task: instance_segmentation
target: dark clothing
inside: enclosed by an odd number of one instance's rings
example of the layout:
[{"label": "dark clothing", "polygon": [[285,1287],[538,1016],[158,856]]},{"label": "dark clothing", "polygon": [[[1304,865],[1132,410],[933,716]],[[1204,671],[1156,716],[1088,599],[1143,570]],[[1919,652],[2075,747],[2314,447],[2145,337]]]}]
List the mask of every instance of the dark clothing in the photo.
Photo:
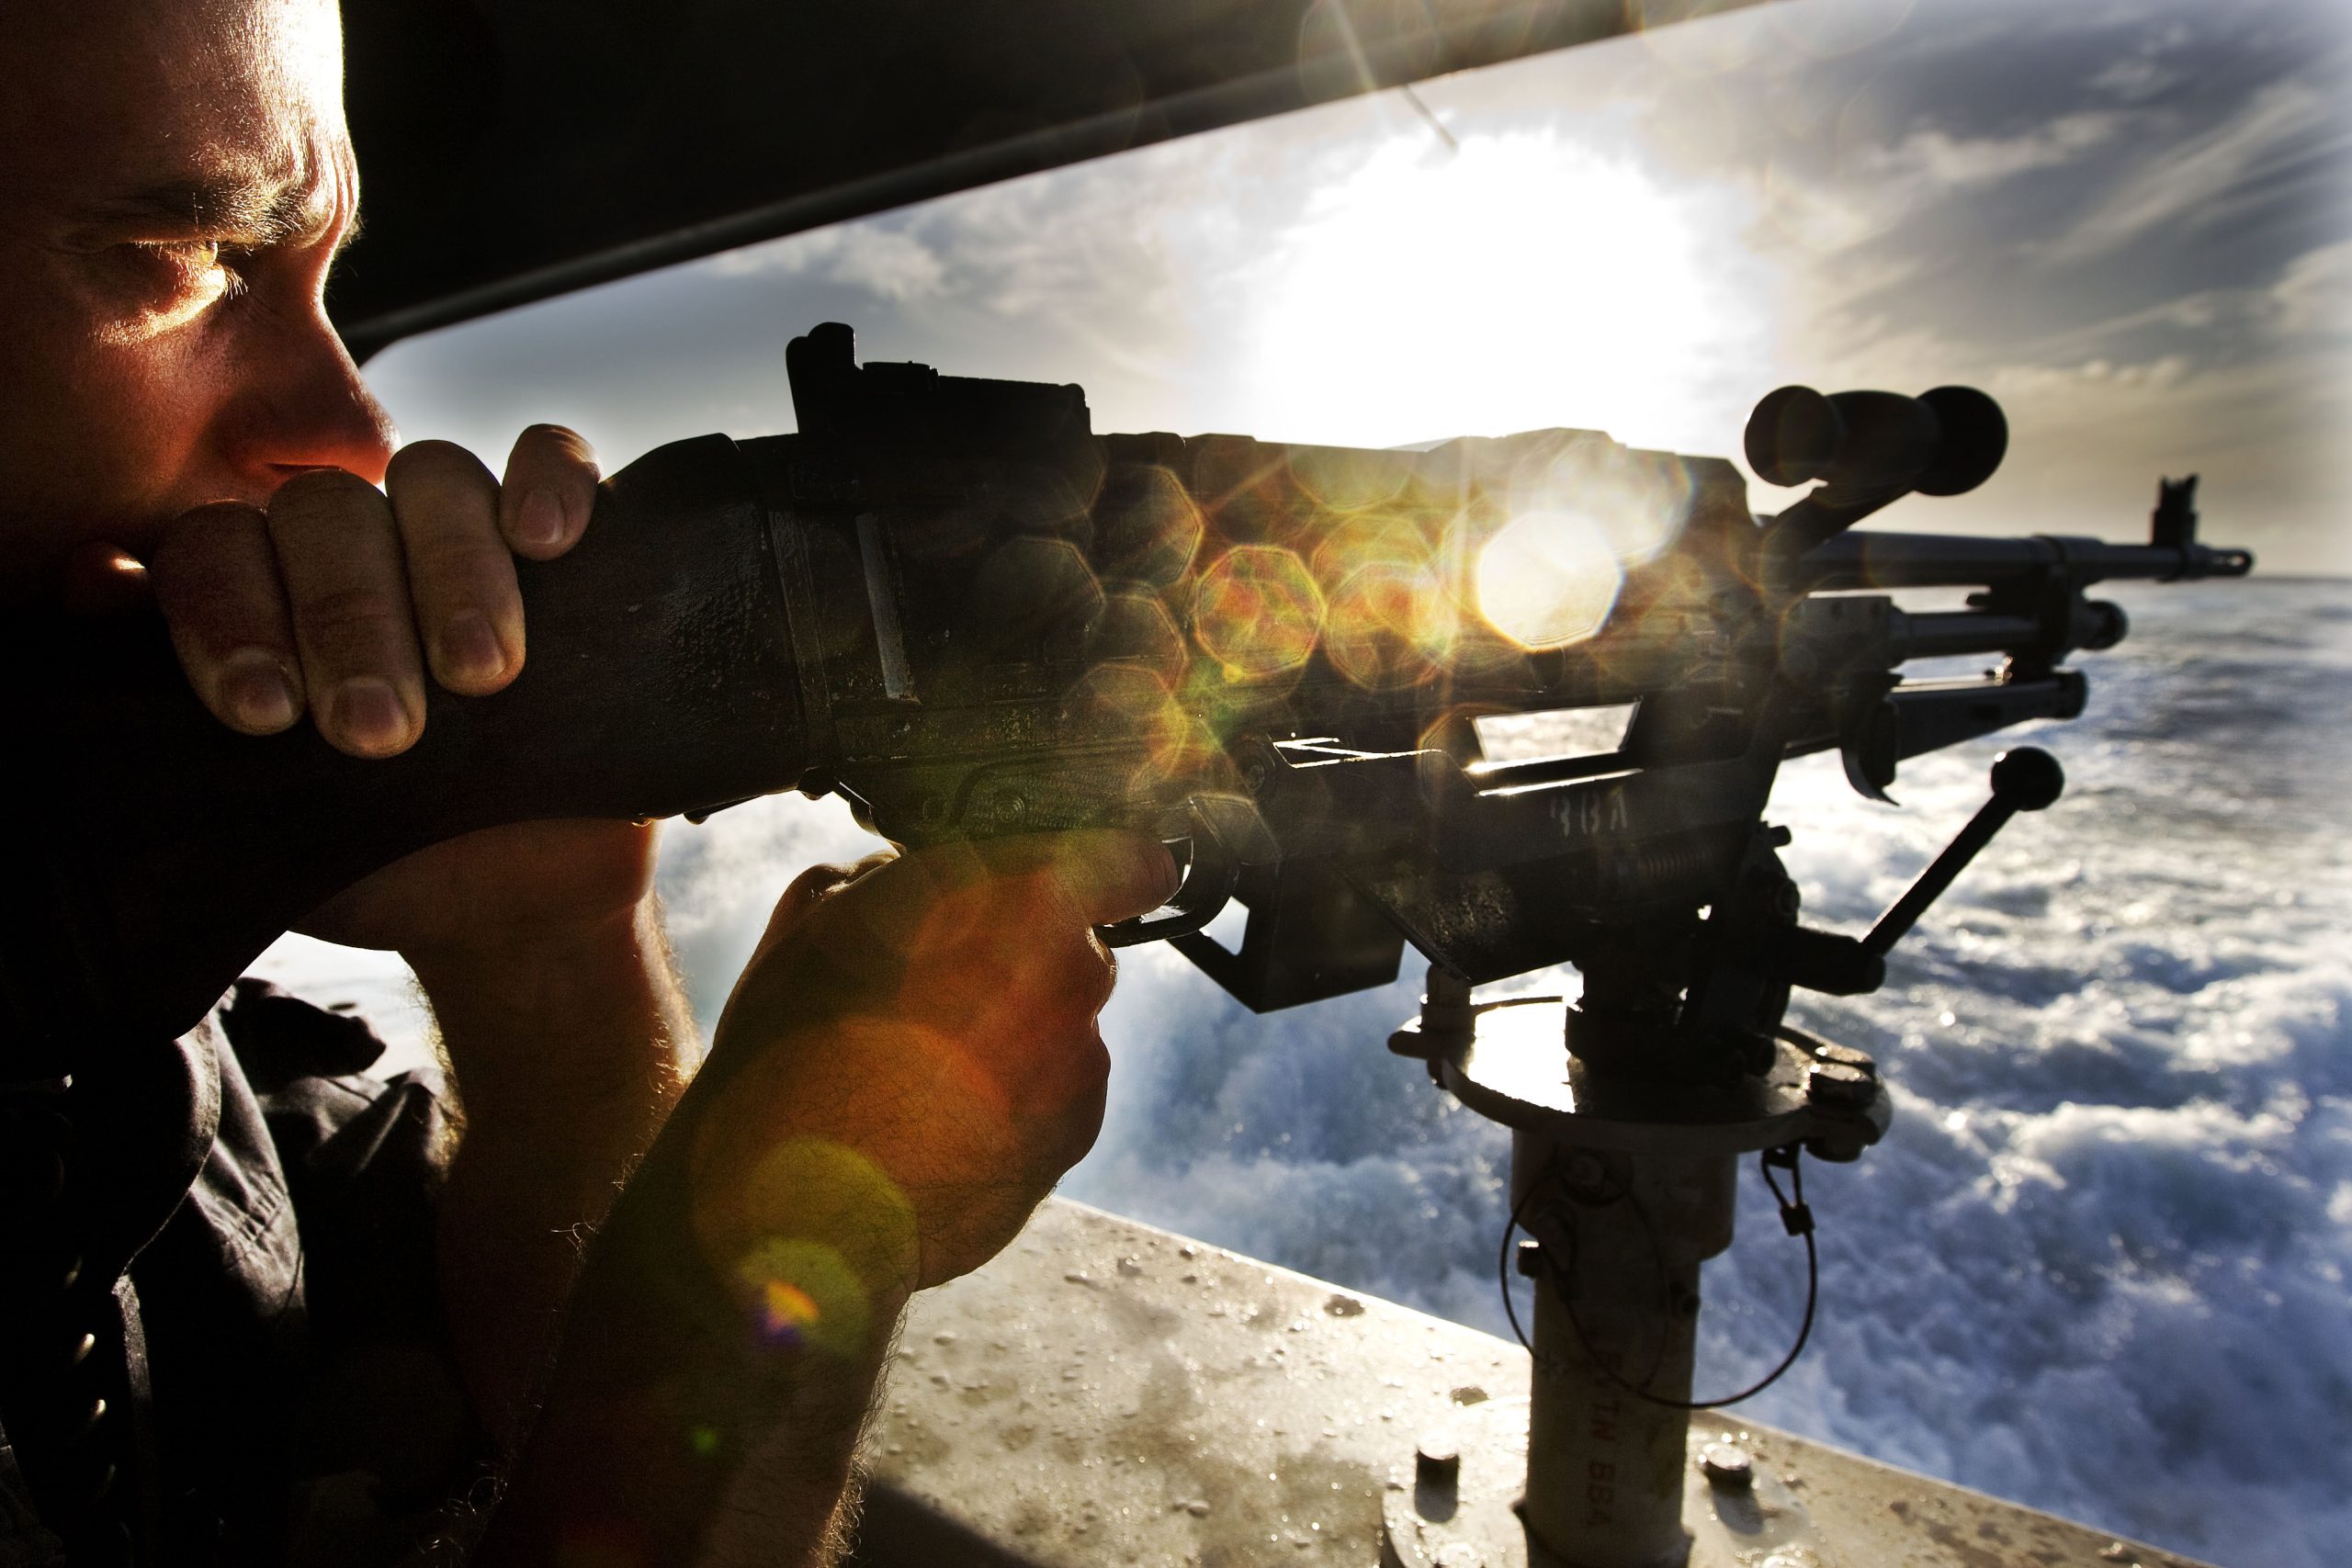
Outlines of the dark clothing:
[{"label": "dark clothing", "polygon": [[[69,1218],[40,1234],[38,1213],[10,1247],[6,1377],[0,1386],[0,1568],[118,1560],[125,1524],[149,1563],[388,1564],[406,1554],[486,1452],[456,1382],[440,1317],[433,1253],[433,1205],[450,1138],[444,1109],[424,1078],[365,1077],[383,1047],[366,1025],[245,980],[198,1031],[142,1059],[90,1063],[66,1094],[11,1114],[22,1124],[64,1122],[66,1177],[51,1207]],[[103,1450],[119,1470],[107,1499],[77,1515],[77,1473],[103,1474],[79,1449]],[[87,1332],[97,1349],[69,1376],[54,1348]],[[53,1266],[60,1235],[82,1263],[62,1292]],[[93,1437],[79,1436],[93,1387],[109,1404]]]}]

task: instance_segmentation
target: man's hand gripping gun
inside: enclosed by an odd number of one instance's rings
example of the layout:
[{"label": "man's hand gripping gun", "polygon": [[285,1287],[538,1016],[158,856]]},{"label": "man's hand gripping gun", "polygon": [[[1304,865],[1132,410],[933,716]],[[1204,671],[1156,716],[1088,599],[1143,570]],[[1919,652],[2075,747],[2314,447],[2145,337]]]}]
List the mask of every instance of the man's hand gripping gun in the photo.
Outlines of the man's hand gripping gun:
[{"label": "man's hand gripping gun", "polygon": [[[856,365],[849,328],[826,324],[789,348],[798,434],[740,441],[714,434],[662,447],[607,480],[584,542],[559,561],[518,563],[533,653],[511,687],[487,698],[435,694],[420,743],[386,761],[343,757],[308,729],[257,740],[218,727],[178,679],[163,629],[40,626],[45,667],[76,673],[19,708],[9,786],[23,852],[1,942],[12,1079],[65,1070],[82,1041],[185,1031],[266,945],[332,894],[412,851],[468,831],[530,818],[693,816],[783,788],[841,794],[873,829],[899,844],[1105,824],[1155,831],[1190,858],[1171,907],[1102,934],[1114,944],[1167,936],[1240,1000],[1265,1010],[1386,983],[1409,941],[1445,975],[1474,984],[1569,960],[1612,978],[1586,1010],[1639,1020],[1644,1070],[1705,1078],[1767,1058],[1791,986],[1864,991],[1916,906],[1861,941],[1805,929],[1762,813],[1781,761],[1834,747],[1860,791],[1883,798],[1902,760],[2028,720],[2078,714],[2085,682],[2064,660],[2123,636],[2123,614],[2085,595],[2099,581],[2243,575],[2251,558],[2194,542],[2193,480],[2165,488],[2149,545],[1844,531],[1905,492],[1958,493],[1991,474],[2007,444],[2000,411],[1981,393],[1774,392],[1748,426],[1750,463],[1774,482],[1826,481],[1777,518],[1755,519],[1731,462],[1628,449],[1594,432],[1549,431],[1399,452],[1276,445],[1227,436],[1093,435],[1080,388],[944,378],[920,365]],[[1475,721],[1516,713],[1607,736],[1569,756],[1490,763]],[[1905,682],[1907,662],[1960,654],[2004,661],[1981,680]],[[1972,587],[1965,609],[1910,612],[1874,589]],[[2011,767],[2010,805],[2056,795],[2055,768]],[[1203,931],[1232,901],[1249,919],[1229,946]]]}]

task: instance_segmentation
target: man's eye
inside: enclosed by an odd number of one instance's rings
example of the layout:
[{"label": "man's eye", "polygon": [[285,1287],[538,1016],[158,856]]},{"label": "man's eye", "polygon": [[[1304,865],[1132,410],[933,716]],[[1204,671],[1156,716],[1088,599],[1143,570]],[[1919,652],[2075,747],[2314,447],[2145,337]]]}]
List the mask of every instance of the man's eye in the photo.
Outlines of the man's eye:
[{"label": "man's eye", "polygon": [[198,240],[141,243],[131,247],[159,276],[167,292],[182,301],[193,299],[208,303],[238,291],[242,281],[238,269],[243,255],[218,240]]},{"label": "man's eye", "polygon": [[215,307],[245,292],[243,270],[252,254],[225,242],[207,239],[137,242],[121,244],[111,254],[119,264],[117,286],[125,310],[107,335],[124,342],[139,341],[202,319]]}]

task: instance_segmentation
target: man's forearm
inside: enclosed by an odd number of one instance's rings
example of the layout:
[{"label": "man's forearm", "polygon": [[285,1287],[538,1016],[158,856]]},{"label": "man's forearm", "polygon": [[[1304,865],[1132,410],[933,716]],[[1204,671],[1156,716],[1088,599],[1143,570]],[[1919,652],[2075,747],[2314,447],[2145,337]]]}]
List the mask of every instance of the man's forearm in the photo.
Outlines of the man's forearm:
[{"label": "man's forearm", "polygon": [[699,1058],[699,1041],[673,971],[651,899],[633,910],[556,940],[410,956],[439,1023],[463,1111],[464,1132],[442,1201],[438,1234],[442,1294],[469,1392],[502,1445],[514,1444],[552,1355],[557,1325],[586,1234],[603,1220],[629,1168],[647,1151]]},{"label": "man's forearm", "polygon": [[[873,1352],[850,1359],[786,1353],[773,1365],[715,1349],[704,1363],[640,1386],[570,1387],[571,1376],[561,1373],[471,1561],[481,1568],[552,1568],[594,1559],[596,1547],[620,1547],[612,1561],[677,1563],[683,1568],[831,1568],[849,1543],[857,1449],[896,1325],[895,1310],[878,1328]],[[580,1340],[583,1355],[597,1355],[604,1336],[590,1334]]]},{"label": "man's forearm", "polygon": [[911,1292],[973,1269],[1006,1245],[1099,1128],[1109,1060],[1094,1021],[1109,988],[1110,967],[1090,928],[1145,911],[1172,892],[1177,869],[1156,841],[1125,835],[1076,834],[996,846],[986,858],[957,845],[872,863],[808,897],[806,877],[784,901],[718,1025],[713,1052],[596,1235],[569,1303],[560,1354],[538,1419],[474,1561],[487,1568],[537,1568],[592,1558],[714,1568],[808,1568],[830,1561],[841,1500],[899,1314]]},{"label": "man's forearm", "polygon": [[767,1185],[714,1171],[710,1141],[694,1136],[707,1100],[688,1099],[594,1240],[565,1321],[561,1355],[527,1445],[472,1560],[485,1568],[548,1568],[589,1558],[724,1568],[824,1568],[841,1550],[857,1444],[910,1285],[912,1240],[903,1212],[866,1201],[863,1161],[832,1146],[786,1138],[779,1146],[774,1233],[747,1247],[708,1222],[711,1180],[729,1194]]}]

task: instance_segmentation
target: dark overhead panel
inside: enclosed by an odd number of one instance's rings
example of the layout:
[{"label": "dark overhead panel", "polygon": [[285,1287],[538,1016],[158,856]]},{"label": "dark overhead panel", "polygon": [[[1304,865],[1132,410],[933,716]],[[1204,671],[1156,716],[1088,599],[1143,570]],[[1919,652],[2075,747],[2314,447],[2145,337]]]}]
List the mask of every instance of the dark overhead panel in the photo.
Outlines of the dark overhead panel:
[{"label": "dark overhead panel", "polygon": [[1024,174],[1363,92],[1754,4],[1752,0],[345,0],[349,112],[365,178],[366,231],[338,271],[330,303],[344,335],[360,357],[409,334],[650,268]]}]

